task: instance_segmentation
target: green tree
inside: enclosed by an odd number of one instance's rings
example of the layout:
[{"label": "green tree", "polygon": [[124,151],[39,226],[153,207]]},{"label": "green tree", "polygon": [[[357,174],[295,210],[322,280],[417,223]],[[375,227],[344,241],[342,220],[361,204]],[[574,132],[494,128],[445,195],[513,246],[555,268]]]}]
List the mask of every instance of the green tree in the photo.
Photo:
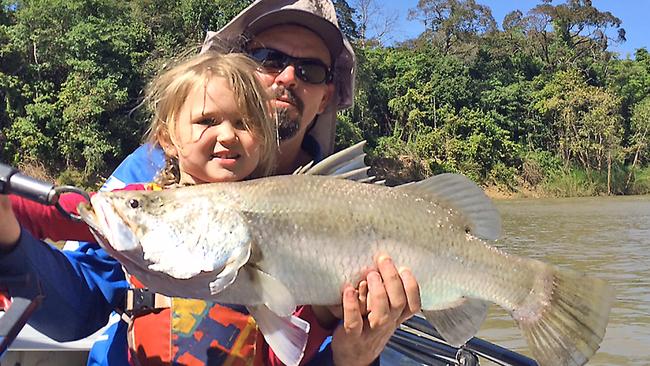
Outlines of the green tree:
[{"label": "green tree", "polygon": [[336,12],[338,20],[339,26],[344,35],[352,42],[356,42],[359,38],[359,31],[358,26],[355,21],[356,15],[356,10],[350,6],[346,0],[333,0],[333,2]]},{"label": "green tree", "polygon": [[[15,165],[25,161],[38,161],[55,173],[79,178],[78,184],[90,184],[111,169],[139,144],[147,121],[147,111],[133,110],[140,102],[145,82],[189,44],[198,45],[207,29],[218,29],[252,1],[247,0],[193,1],[167,0],[124,1],[98,0],[17,0],[3,2],[0,18],[0,101],[0,146],[4,159]],[[83,174],[67,174],[67,170]]]},{"label": "green tree", "polygon": [[474,0],[419,0],[416,9],[409,11],[409,19],[420,19],[425,25],[425,35],[441,50],[444,55],[451,54],[467,54],[466,46],[470,45],[469,49],[473,49],[477,37],[496,30],[496,24],[489,8],[479,4]]},{"label": "green tree", "polygon": [[593,170],[602,171],[607,169],[608,185],[608,193],[611,193],[612,166],[616,162],[620,162],[624,156],[621,144],[623,131],[622,118],[618,112],[620,107],[620,99],[601,88],[588,85],[579,72],[575,70],[558,72],[551,81],[537,94],[538,100],[535,107],[554,126],[558,143],[557,147],[559,152],[567,164],[574,161],[578,163],[587,171],[589,176]]},{"label": "green tree", "polygon": [[[591,0],[568,0],[564,4],[552,5],[550,1],[544,1],[529,11],[527,16],[524,20],[526,31],[537,54],[551,70],[576,68],[587,69],[593,62],[605,64],[611,59],[611,53],[606,51],[611,41],[620,42],[625,41],[625,31],[621,26],[621,20],[609,12],[603,12],[594,7]],[[607,34],[609,28],[616,28],[618,36],[614,39],[610,38]]]},{"label": "green tree", "polygon": [[625,188],[628,189],[637,167],[650,157],[650,95],[635,106],[631,120],[631,129],[630,150],[633,156],[629,174],[627,179]]}]

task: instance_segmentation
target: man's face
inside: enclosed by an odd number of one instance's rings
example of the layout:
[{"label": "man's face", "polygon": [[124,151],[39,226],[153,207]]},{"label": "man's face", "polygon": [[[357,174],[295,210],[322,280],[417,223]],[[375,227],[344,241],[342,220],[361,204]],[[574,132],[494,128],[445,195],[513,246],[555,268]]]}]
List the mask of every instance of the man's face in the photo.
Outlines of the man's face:
[{"label": "man's face", "polygon": [[[277,111],[279,119],[279,132],[282,142],[297,139],[301,141],[316,115],[324,111],[334,91],[334,87],[332,83],[313,84],[302,80],[296,76],[296,66],[288,65],[284,69],[274,72],[262,69],[259,74],[261,82],[270,88],[272,95],[277,96],[273,102]],[[266,30],[256,35],[248,47],[249,50],[264,48],[276,50],[293,57],[318,60],[328,67],[332,64],[329,50],[319,36],[307,29],[296,25],[279,25]]]}]

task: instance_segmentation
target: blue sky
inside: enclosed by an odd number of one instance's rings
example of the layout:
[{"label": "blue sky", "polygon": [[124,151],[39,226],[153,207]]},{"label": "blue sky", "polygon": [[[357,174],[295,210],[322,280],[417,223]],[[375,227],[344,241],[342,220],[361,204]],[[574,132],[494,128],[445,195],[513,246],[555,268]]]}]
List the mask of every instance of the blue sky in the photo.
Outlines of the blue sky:
[{"label": "blue sky", "polygon": [[[610,44],[610,49],[620,54],[623,59],[628,54],[633,55],[635,49],[645,47],[650,50],[650,0],[592,0],[593,6],[602,11],[608,11],[622,20],[622,26],[626,31],[627,41],[621,44]],[[392,33],[394,40],[398,41],[416,37],[424,30],[423,26],[419,21],[407,21],[408,10],[416,8],[418,0],[377,0],[383,7],[382,11],[390,14],[397,13],[399,17],[397,25]],[[537,0],[520,0],[516,1],[496,0],[475,0],[480,4],[489,6],[496,21],[500,25],[505,15],[513,10],[518,9],[525,12],[542,2]],[[554,0],[553,4],[563,3],[563,1]]]}]

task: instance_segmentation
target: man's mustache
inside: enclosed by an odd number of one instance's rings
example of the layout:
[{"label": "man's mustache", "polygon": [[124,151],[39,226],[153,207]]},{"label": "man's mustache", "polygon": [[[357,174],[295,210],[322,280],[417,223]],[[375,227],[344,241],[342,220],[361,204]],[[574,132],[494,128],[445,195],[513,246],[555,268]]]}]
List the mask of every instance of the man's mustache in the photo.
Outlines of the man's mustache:
[{"label": "man's mustache", "polygon": [[271,88],[271,92],[272,96],[276,99],[281,99],[285,100],[294,105],[300,114],[302,115],[304,108],[304,104],[302,100],[294,93],[293,89],[289,89],[282,86],[277,86],[275,83]]}]

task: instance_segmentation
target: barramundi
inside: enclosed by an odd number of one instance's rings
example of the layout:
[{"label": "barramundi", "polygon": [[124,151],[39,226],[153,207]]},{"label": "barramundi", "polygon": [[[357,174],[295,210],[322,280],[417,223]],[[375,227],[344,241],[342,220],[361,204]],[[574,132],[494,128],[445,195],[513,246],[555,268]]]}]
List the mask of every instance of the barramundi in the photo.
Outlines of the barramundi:
[{"label": "barramundi", "polygon": [[475,335],[486,316],[489,303],[494,303],[507,310],[520,328],[535,359],[540,365],[583,365],[594,354],[603,338],[614,296],[612,288],[602,280],[536,260],[508,254],[486,243],[501,236],[501,222],[498,212],[481,188],[460,174],[441,174],[419,182],[393,187],[308,174],[260,178],[241,182],[207,184],[154,191],[126,191],[99,193],[92,197],[91,204],[78,209],[105,248],[133,275],[151,289],[169,296],[204,299],[247,306],[270,345],[285,363],[295,365],[300,361],[309,328],[307,323],[291,315],[298,304],[335,305],[341,303],[343,286],[347,283],[357,285],[374,265],[374,257],[380,253],[390,255],[396,265],[410,268],[419,282],[423,315],[449,343],[459,346]]}]

